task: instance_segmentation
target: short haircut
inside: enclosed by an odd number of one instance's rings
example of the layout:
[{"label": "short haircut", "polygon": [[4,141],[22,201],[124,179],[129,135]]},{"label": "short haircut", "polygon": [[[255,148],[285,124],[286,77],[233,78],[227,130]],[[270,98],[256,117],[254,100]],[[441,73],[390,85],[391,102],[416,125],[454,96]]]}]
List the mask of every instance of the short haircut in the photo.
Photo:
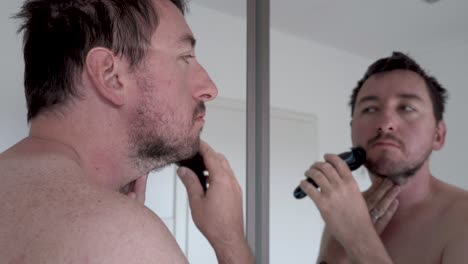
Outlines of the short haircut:
[{"label": "short haircut", "polygon": [[[129,62],[132,69],[142,61],[151,42],[151,38],[158,25],[158,13],[151,0],[27,0],[15,17],[22,20],[18,33],[24,32],[23,49],[25,66],[24,79],[25,92],[28,111],[27,120],[29,121],[35,117],[42,111],[59,106],[79,95],[74,85],[83,69],[88,52],[93,48],[98,46],[107,48],[117,55],[125,57]],[[184,15],[186,8],[185,0],[170,0]]]},{"label": "short haircut", "polygon": [[396,70],[406,70],[414,72],[424,79],[433,105],[433,110],[435,118],[438,122],[443,120],[443,113],[444,115],[446,101],[448,97],[446,89],[439,83],[435,77],[428,75],[424,69],[413,59],[407,55],[400,52],[393,52],[391,56],[379,59],[371,65],[370,65],[362,79],[358,81],[357,86],[353,89],[349,104],[351,108],[351,115],[353,115],[358,94],[364,83],[367,80],[373,75]]}]

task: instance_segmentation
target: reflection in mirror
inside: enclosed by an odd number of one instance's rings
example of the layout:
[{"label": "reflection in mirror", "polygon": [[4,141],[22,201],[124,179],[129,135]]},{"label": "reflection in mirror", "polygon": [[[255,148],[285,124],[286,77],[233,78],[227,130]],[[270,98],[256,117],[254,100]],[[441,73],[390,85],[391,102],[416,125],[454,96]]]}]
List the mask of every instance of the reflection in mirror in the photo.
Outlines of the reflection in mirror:
[{"label": "reflection in mirror", "polygon": [[[441,180],[468,189],[468,181],[463,172],[466,159],[461,150],[467,147],[468,142],[465,138],[468,128],[465,122],[460,122],[460,113],[467,111],[464,101],[468,95],[464,85],[464,78],[468,72],[468,35],[464,33],[468,23],[464,10],[468,10],[468,3],[464,1],[438,1],[432,4],[425,1],[370,1],[366,0],[342,2],[318,1],[297,1],[293,4],[287,1],[271,0],[271,104],[273,109],[279,108],[288,112],[297,112],[296,116],[308,116],[308,120],[296,125],[275,127],[275,118],[272,114],[271,138],[270,257],[271,263],[312,262],[317,260],[324,223],[323,217],[336,217],[337,208],[331,207],[332,213],[322,215],[311,198],[296,200],[291,193],[304,177],[304,173],[315,161],[323,161],[324,153],[340,153],[352,147],[350,120],[351,115],[348,103],[352,90],[363,76],[369,65],[379,58],[390,56],[393,51],[400,51],[411,56],[430,74],[435,76],[449,92],[449,98],[444,118],[448,128],[445,146],[431,156],[431,173]],[[412,250],[408,245],[424,244],[426,249],[440,247],[437,243],[423,243],[423,239],[438,240],[432,232],[430,236],[420,236],[426,231],[401,230],[395,234],[415,235],[419,240],[411,240],[400,235],[386,236],[383,240],[390,256],[400,255],[395,262],[427,263],[421,257],[421,249]],[[351,238],[333,230],[352,245],[360,245],[369,229],[370,218],[368,212],[363,213],[367,223],[355,226],[347,224],[352,218],[337,219],[343,229],[351,234]],[[366,190],[371,184],[367,170],[359,169],[353,173],[360,190]],[[360,212],[357,203],[349,202],[351,212]],[[420,213],[430,219],[435,217],[436,211]],[[391,245],[391,241],[404,245],[400,248]],[[368,247],[379,253],[380,248]],[[408,220],[408,225],[420,222]],[[406,205],[405,201],[400,201],[400,205]],[[419,140],[425,136],[419,135]]]}]

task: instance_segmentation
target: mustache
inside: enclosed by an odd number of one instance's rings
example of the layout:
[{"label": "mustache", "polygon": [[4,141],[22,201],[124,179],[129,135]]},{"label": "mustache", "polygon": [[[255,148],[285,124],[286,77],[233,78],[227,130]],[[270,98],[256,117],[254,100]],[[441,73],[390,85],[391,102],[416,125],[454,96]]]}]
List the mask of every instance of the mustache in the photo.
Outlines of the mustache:
[{"label": "mustache", "polygon": [[200,116],[200,114],[205,112],[206,111],[206,107],[204,102],[199,102],[195,108],[194,110],[193,119],[196,119],[199,114]]},{"label": "mustache", "polygon": [[368,141],[368,146],[370,146],[374,144],[378,141],[383,139],[386,140],[393,141],[402,147],[404,146],[403,141],[399,139],[399,138],[392,134],[386,133],[378,133],[377,135],[369,140]]}]

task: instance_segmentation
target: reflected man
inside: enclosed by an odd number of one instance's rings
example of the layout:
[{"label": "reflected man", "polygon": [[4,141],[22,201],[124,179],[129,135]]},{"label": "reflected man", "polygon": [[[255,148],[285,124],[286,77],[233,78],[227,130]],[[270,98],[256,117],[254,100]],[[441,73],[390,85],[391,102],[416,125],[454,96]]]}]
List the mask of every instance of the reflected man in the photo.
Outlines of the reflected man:
[{"label": "reflected man", "polygon": [[468,192],[443,182],[432,175],[429,166],[431,152],[442,148],[445,142],[446,126],[443,117],[447,95],[445,90],[434,77],[430,76],[410,57],[399,52],[395,52],[389,57],[380,59],[371,65],[352,93],[350,104],[352,119],[351,125],[353,146],[362,146],[367,152],[366,166],[370,174],[372,185],[367,191],[361,193],[355,180],[344,162],[335,155],[325,155],[325,162],[315,162],[305,175],[314,179],[321,188],[317,189],[305,181],[301,182],[301,187],[316,204],[326,224],[322,239],[318,263],[460,263],[468,259],[468,232],[466,228],[468,221]]}]

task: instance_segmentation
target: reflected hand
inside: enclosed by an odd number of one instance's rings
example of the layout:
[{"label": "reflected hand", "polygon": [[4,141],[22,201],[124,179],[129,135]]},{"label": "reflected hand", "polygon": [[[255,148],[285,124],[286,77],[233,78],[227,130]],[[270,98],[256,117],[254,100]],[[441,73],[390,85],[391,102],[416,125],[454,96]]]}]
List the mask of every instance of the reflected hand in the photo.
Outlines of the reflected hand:
[{"label": "reflected hand", "polygon": [[[380,178],[371,185],[371,186],[368,190],[362,193],[365,200],[373,222],[375,229],[379,235],[381,234],[392,218],[398,207],[398,201],[396,198],[400,191],[400,187],[396,185],[388,179],[384,180]],[[326,260],[331,263],[350,263],[344,248],[335,238],[330,232],[328,227],[326,225],[323,233],[318,261]]]},{"label": "reflected hand", "polygon": [[363,195],[366,201],[372,221],[378,234],[382,233],[391,220],[396,211],[398,207],[398,201],[396,198],[400,192],[401,188],[397,185],[394,184],[391,180],[379,178],[371,186],[367,191],[363,192]]},{"label": "reflected hand", "polygon": [[306,176],[311,178],[320,186],[319,190],[305,180],[301,182],[301,187],[314,202],[318,208],[330,232],[338,241],[344,245],[353,245],[356,238],[356,233],[360,232],[364,235],[368,234],[369,230],[374,231],[370,229],[372,225],[365,200],[348,166],[341,158],[336,155],[327,154],[325,157],[325,162],[316,162],[305,173]]}]

